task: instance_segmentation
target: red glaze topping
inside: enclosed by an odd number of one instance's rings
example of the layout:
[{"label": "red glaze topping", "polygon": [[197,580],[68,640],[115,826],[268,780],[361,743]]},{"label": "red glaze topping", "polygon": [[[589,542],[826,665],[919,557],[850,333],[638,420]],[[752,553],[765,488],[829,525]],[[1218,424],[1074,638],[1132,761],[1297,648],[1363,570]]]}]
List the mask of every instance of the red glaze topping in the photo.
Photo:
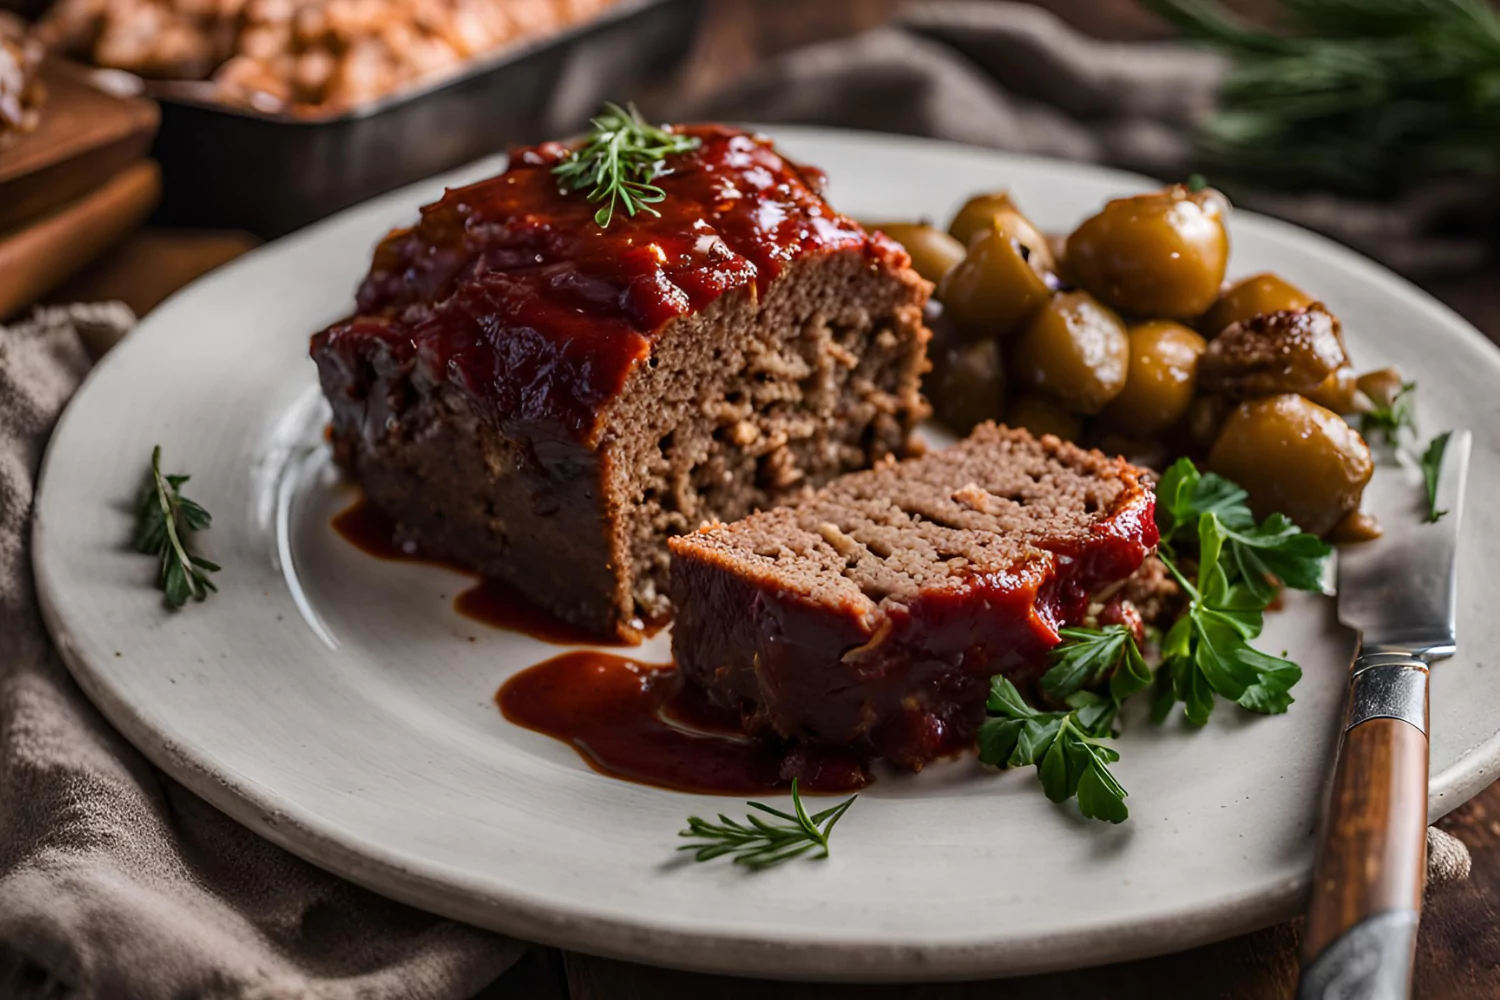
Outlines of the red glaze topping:
[{"label": "red glaze topping", "polygon": [[[624,639],[606,640],[558,618],[529,600],[527,596],[497,580],[478,579],[473,585],[461,591],[453,600],[454,610],[464,617],[498,629],[522,633],[541,641],[561,645],[632,645]],[[332,518],[332,526],[338,535],[365,553],[380,559],[421,563],[438,566],[469,576],[474,575],[463,566],[444,560],[427,557],[415,546],[400,540],[395,522],[366,499],[362,498]]]},{"label": "red glaze topping", "polygon": [[719,125],[677,128],[702,140],[700,149],[668,160],[670,172],[654,181],[667,193],[656,214],[616,212],[608,229],[593,221],[598,207],[580,192],[560,193],[552,171],[568,150],[555,142],[518,151],[504,174],[448,193],[424,210],[416,228],[393,231],[381,244],[357,298],[357,314],[314,336],[313,355],[343,366],[351,393],[369,390],[368,366],[413,371],[419,384],[453,383],[486,406],[506,434],[558,432],[592,444],[601,407],[619,392],[633,367],[650,356],[654,334],[669,320],[697,312],[727,292],[744,289],[761,294],[789,261],[808,254],[860,251],[889,266],[906,266],[904,250],[832,210],[821,197],[822,175],[781,158],[768,139]]},{"label": "red glaze topping", "polygon": [[507,720],[568,743],[597,771],[614,777],[676,790],[711,794],[746,795],[788,788],[795,777],[802,792],[841,792],[861,788],[871,780],[861,757],[847,750],[781,747],[740,734],[735,714],[714,710],[694,688],[684,684],[672,665],[654,666],[601,652],[581,651],[561,655],[520,672],[505,683],[495,697]]}]

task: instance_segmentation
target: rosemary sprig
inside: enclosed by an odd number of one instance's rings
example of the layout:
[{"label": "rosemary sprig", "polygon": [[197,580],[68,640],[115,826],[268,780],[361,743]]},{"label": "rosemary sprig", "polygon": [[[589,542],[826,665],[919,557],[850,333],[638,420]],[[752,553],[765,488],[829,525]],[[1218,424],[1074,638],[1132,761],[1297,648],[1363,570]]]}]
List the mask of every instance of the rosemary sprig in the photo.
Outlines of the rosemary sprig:
[{"label": "rosemary sprig", "polygon": [[211,523],[211,515],[201,506],[180,494],[181,486],[191,478],[186,475],[164,475],[161,471],[161,449],[159,445],[153,449],[150,472],[137,497],[137,523],[133,543],[137,551],[159,557],[160,581],[168,607],[180,609],[190,598],[199,602],[218,589],[206,574],[220,570],[219,566],[188,551],[186,544],[191,533],[207,529]]},{"label": "rosemary sprig", "polygon": [[799,795],[797,780],[793,779],[791,790],[793,812],[789,813],[758,802],[746,803],[752,808],[782,821],[772,823],[751,812],[743,824],[720,813],[716,824],[695,816],[687,818],[688,828],[680,831],[680,836],[698,841],[680,846],[680,851],[694,851],[694,861],[703,862],[727,855],[733,856],[734,863],[754,869],[766,868],[797,857],[818,848],[817,860],[829,855],[828,840],[835,825],[858,797],[854,796],[833,807],[812,815],[808,814]]},{"label": "rosemary sprig", "polygon": [[553,169],[562,192],[587,191],[587,201],[604,203],[594,216],[600,227],[609,227],[618,202],[632,218],[641,210],[657,216],[661,214],[651,206],[664,200],[667,193],[652,181],[670,172],[665,163],[665,157],[688,152],[699,147],[702,141],[695,137],[676,134],[645,122],[633,104],[624,108],[608,102],[599,115],[591,119],[592,131],[584,142]]}]

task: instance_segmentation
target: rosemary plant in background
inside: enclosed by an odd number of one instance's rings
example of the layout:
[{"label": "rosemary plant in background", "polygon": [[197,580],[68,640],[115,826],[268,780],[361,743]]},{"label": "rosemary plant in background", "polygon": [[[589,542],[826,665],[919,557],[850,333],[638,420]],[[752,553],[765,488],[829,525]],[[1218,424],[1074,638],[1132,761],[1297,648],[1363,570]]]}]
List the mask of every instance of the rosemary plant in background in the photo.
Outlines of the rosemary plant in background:
[{"label": "rosemary plant in background", "polygon": [[149,472],[137,497],[134,545],[137,551],[157,557],[159,562],[159,584],[164,592],[167,605],[172,608],[181,608],[189,598],[200,602],[218,589],[207,574],[220,570],[219,566],[190,552],[187,547],[192,533],[208,529],[212,516],[201,506],[181,494],[181,488],[191,477],[182,474],[164,475],[161,470],[161,448],[158,444],[153,450]]},{"label": "rosemary plant in background", "polygon": [[1500,179],[1500,14],[1485,0],[1281,0],[1274,30],[1263,30],[1237,17],[1216,0],[1141,0],[1143,5],[1168,19],[1188,36],[1227,54],[1234,63],[1220,93],[1220,110],[1199,130],[1199,165],[1218,181],[1289,190],[1314,188],[1370,198],[1390,197],[1436,176],[1465,175]]},{"label": "rosemary plant in background", "polygon": [[664,189],[651,182],[669,171],[664,162],[667,156],[685,153],[700,147],[699,138],[676,134],[645,122],[633,104],[624,108],[609,102],[591,122],[592,129],[583,143],[553,169],[562,192],[585,191],[588,202],[603,204],[594,217],[597,224],[607,228],[611,223],[618,203],[632,217],[642,210],[656,216],[661,214],[651,206],[666,199]]}]

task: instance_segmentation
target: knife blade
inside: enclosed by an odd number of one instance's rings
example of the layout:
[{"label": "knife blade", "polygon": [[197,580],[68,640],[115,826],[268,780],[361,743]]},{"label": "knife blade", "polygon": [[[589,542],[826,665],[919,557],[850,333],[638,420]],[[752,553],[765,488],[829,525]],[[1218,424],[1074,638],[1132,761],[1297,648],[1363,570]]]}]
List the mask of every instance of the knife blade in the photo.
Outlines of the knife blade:
[{"label": "knife blade", "polygon": [[1346,546],[1339,553],[1337,563],[1337,597],[1339,621],[1361,634],[1362,652],[1400,652],[1430,660],[1452,655],[1456,648],[1457,548],[1472,437],[1469,431],[1457,431],[1449,438],[1439,475],[1436,509],[1447,512],[1432,524],[1426,520],[1428,507],[1420,470],[1403,467],[1386,467],[1378,471],[1365,491],[1363,509],[1377,518],[1384,533],[1378,540]]},{"label": "knife blade", "polygon": [[1303,935],[1298,1000],[1358,997],[1362,1000],[1408,999],[1426,869],[1429,665],[1456,652],[1457,554],[1472,435],[1461,430],[1449,436],[1438,474],[1434,509],[1447,512],[1432,522],[1421,471],[1402,467],[1381,469],[1366,489],[1363,508],[1378,517],[1384,534],[1378,540],[1346,546],[1338,555],[1338,611],[1340,620],[1359,633],[1360,646],[1350,674],[1340,740]]}]

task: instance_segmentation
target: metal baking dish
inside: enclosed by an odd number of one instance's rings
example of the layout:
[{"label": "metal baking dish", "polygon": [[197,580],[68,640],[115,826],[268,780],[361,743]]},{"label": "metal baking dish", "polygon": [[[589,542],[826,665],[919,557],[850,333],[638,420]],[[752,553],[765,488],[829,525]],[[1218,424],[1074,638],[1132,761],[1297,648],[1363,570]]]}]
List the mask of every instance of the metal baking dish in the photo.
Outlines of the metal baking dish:
[{"label": "metal baking dish", "polygon": [[151,89],[161,106],[161,125],[152,153],[163,169],[164,199],[155,219],[163,224],[239,228],[272,239],[349,205],[516,144],[577,132],[604,99],[623,100],[643,85],[664,77],[678,66],[691,46],[706,0],[622,0],[596,17],[562,32],[473,61],[458,74],[330,118],[312,119],[258,113],[206,100],[193,85],[163,85]]}]

